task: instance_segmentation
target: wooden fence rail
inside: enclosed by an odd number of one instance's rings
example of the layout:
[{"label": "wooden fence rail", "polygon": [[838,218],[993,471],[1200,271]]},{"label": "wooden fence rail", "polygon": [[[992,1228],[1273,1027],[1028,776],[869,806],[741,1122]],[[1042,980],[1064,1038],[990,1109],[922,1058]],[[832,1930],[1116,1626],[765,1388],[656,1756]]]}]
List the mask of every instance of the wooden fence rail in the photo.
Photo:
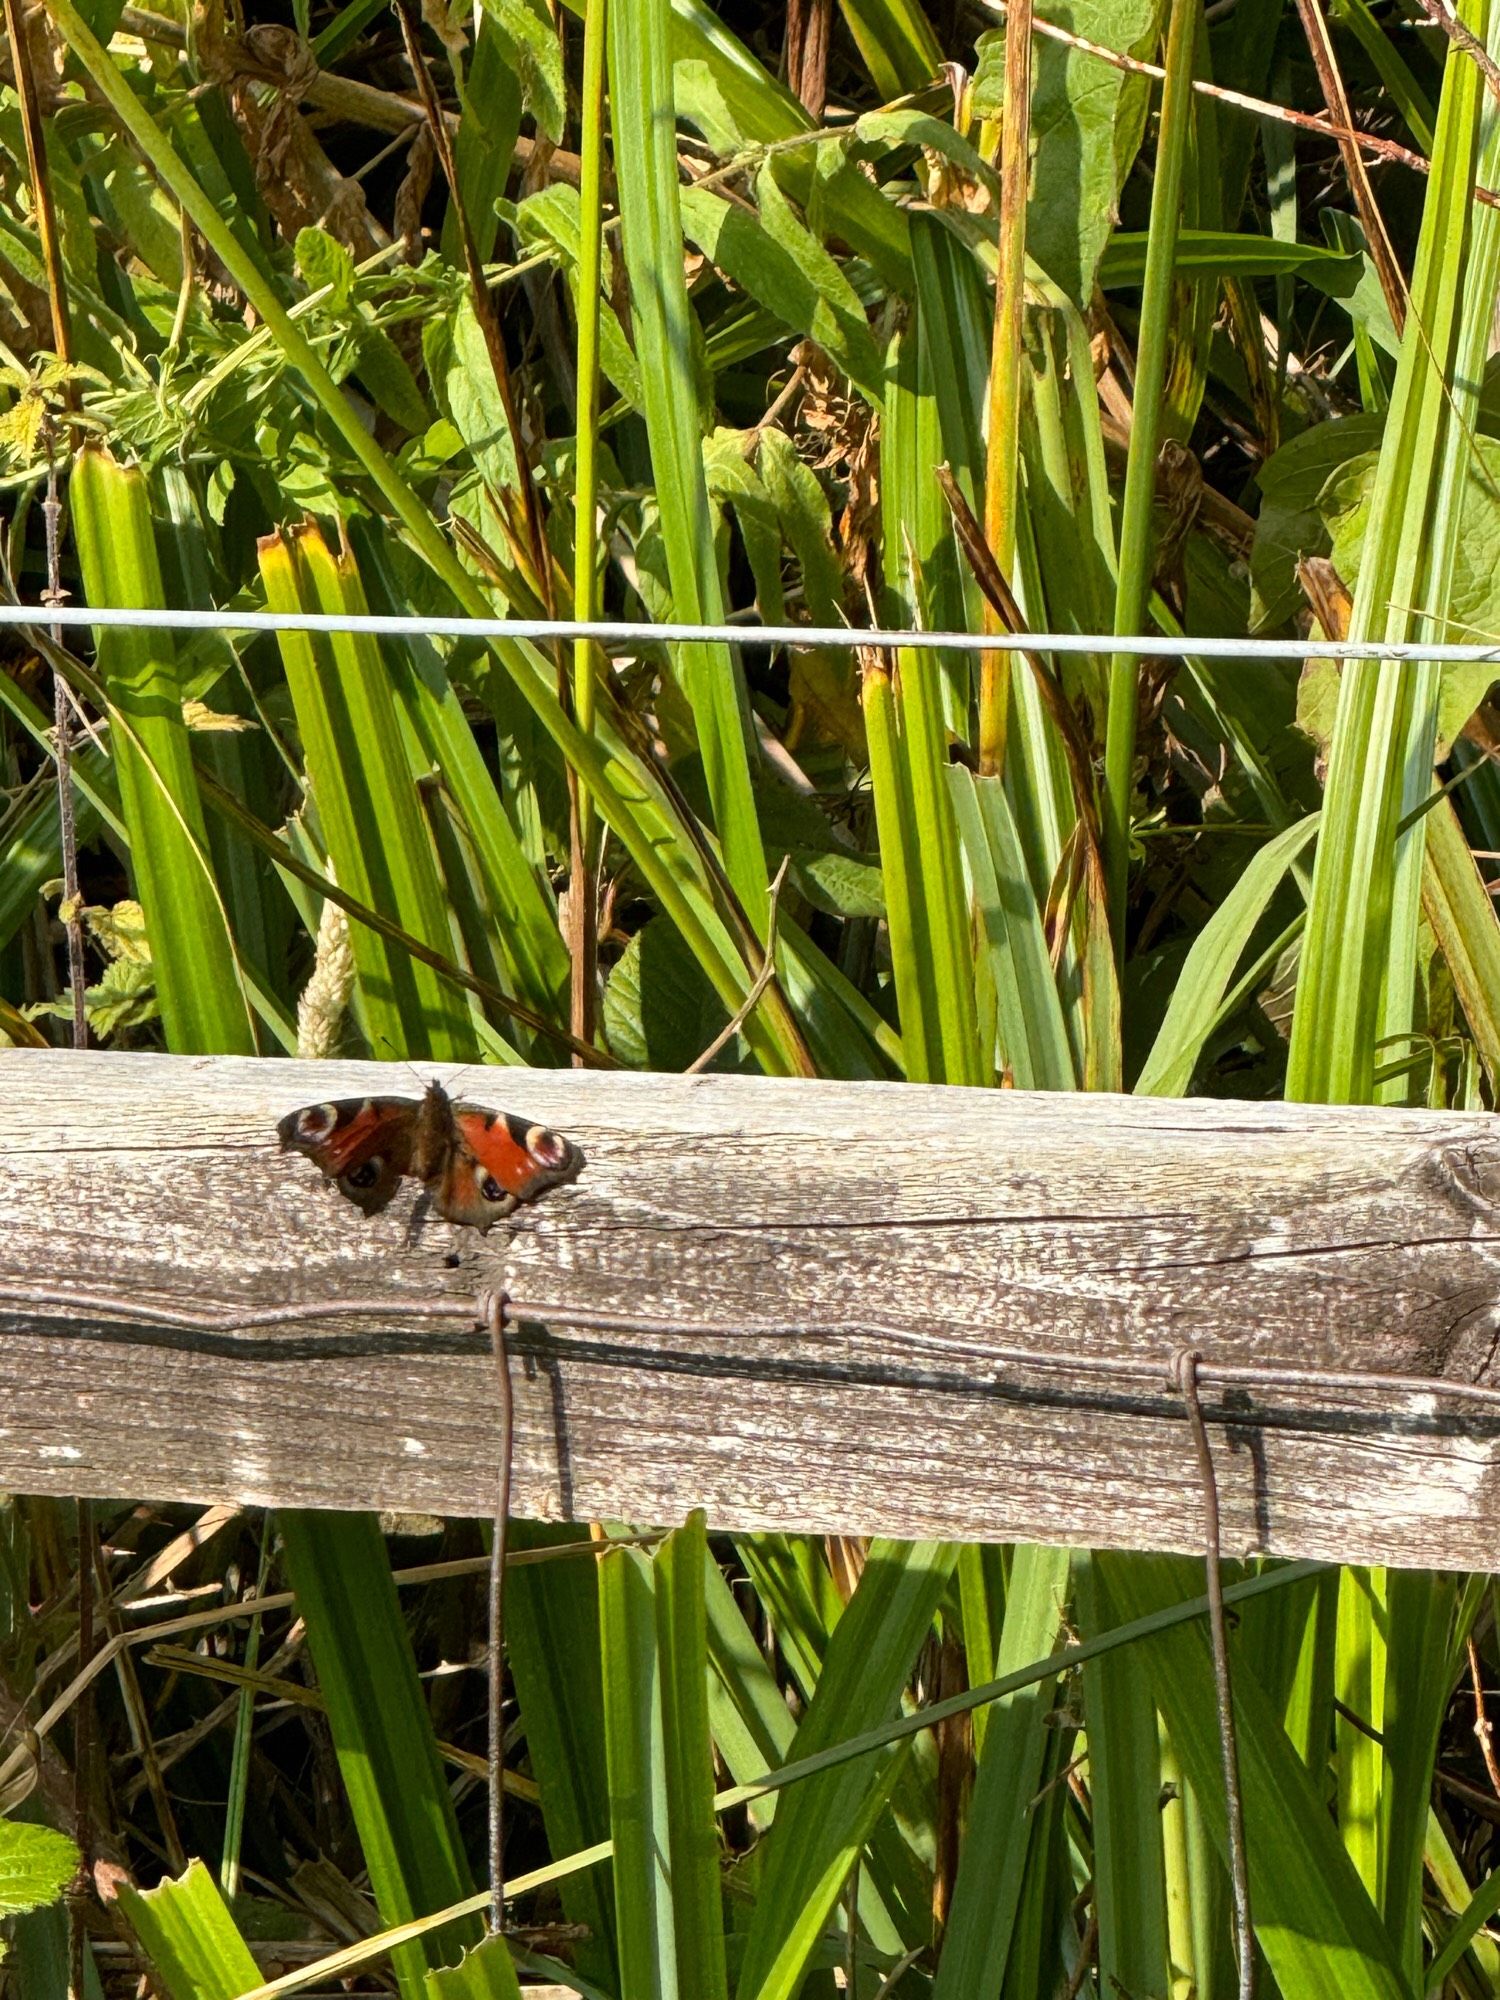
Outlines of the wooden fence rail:
[{"label": "wooden fence rail", "polygon": [[1189,1345],[1212,1364],[1302,1369],[1301,1382],[1204,1383],[1224,1518],[1224,1546],[1367,1563],[1500,1567],[1500,1410],[1431,1391],[1330,1387],[1305,1371],[1361,1371],[1487,1382],[1500,1338],[1500,1126],[1485,1116],[627,1074],[468,1071],[464,1094],[564,1130],[587,1154],[582,1176],[482,1239],[421,1213],[408,1196],[367,1220],[302,1158],[278,1151],[276,1120],[301,1104],[370,1090],[419,1092],[420,1081],[391,1066],[18,1052],[0,1054],[0,1485],[22,1491],[482,1513],[493,1505],[497,1440],[489,1343],[465,1304],[494,1283],[536,1311],[513,1327],[517,1514],[671,1524],[701,1505],[714,1526],[1199,1549],[1203,1505],[1171,1359]]}]

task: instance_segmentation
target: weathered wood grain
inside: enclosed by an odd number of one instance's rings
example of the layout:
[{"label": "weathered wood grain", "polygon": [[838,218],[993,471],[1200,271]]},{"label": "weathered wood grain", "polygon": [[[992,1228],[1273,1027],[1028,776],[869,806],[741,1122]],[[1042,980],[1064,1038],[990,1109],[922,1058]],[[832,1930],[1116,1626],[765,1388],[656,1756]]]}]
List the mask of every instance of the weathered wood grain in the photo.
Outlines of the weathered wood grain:
[{"label": "weathered wood grain", "polygon": [[[1188,1343],[1211,1359],[1491,1379],[1500,1329],[1500,1130],[1489,1117],[751,1080],[471,1070],[464,1093],[564,1129],[589,1158],[581,1178],[484,1240],[397,1206],[366,1221],[304,1159],[277,1152],[275,1121],[298,1104],[370,1088],[419,1088],[394,1067],[10,1052],[0,1056],[0,1483],[18,1490],[480,1513],[492,1505],[496,1443],[492,1363],[478,1323],[423,1321],[400,1305],[472,1297],[485,1281],[559,1312],[514,1329],[518,1514],[673,1523],[701,1505],[714,1525],[1194,1549],[1202,1520],[1185,1425],[1165,1370]],[[1229,1552],[1268,1550],[1365,1562],[1494,1568],[1500,1536],[1500,1413],[1419,1395],[1266,1389],[1207,1392]],[[203,1333],[152,1322],[162,1308],[257,1310],[329,1297],[372,1304],[368,1315]],[[1161,1359],[1162,1386],[996,1363],[995,1346]],[[568,1309],[692,1322],[697,1331],[608,1332],[567,1325]],[[16,1288],[38,1286],[128,1299],[131,1312],[16,1304]]]}]

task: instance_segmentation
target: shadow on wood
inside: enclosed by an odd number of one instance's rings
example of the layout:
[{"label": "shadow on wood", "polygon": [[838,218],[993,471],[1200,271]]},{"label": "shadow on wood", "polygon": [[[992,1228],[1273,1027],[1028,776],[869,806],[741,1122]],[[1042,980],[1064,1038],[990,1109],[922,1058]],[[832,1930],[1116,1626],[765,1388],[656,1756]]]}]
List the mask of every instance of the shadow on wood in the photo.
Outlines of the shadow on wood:
[{"label": "shadow on wood", "polygon": [[[1500,1141],[1488,1116],[760,1080],[492,1070],[459,1072],[464,1095],[557,1127],[585,1148],[584,1175],[482,1238],[427,1217],[408,1195],[366,1220],[303,1158],[278,1152],[274,1126],[289,1109],[326,1097],[419,1089],[397,1066],[15,1052],[0,1054],[0,1482],[14,1490],[483,1514],[492,1504],[497,1443],[488,1337],[462,1308],[487,1284],[547,1310],[512,1329],[518,1514],[672,1524],[700,1505],[717,1526],[1198,1550],[1202,1507],[1171,1358],[1186,1345],[1214,1361],[1487,1380],[1500,1332]],[[1266,1386],[1205,1390],[1229,1555],[1261,1550],[1356,1562],[1492,1568],[1500,1516],[1500,1413],[1430,1395]],[[1070,1355],[1160,1361],[1157,1382],[1069,1371]],[[233,1327],[235,1315],[340,1301],[341,1317]],[[20,1302],[26,1288],[120,1300],[107,1308]],[[626,1332],[568,1322],[568,1313],[664,1322]],[[214,1331],[166,1324],[172,1309],[224,1315]],[[1018,1346],[1056,1357],[1056,1366],[1017,1367],[996,1354]]]}]

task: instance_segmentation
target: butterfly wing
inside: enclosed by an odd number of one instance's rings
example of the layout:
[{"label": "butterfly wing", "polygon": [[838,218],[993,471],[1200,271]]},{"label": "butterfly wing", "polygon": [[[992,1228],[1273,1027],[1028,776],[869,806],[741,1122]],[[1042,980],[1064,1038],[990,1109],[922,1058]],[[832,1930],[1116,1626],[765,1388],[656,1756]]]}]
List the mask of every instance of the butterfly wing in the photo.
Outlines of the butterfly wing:
[{"label": "butterfly wing", "polygon": [[311,1104],[281,1120],[277,1128],[283,1149],[304,1153],[366,1215],[375,1214],[389,1203],[403,1175],[412,1171],[412,1152],[418,1105],[414,1100],[390,1097],[372,1097]]},{"label": "butterfly wing", "polygon": [[562,1135],[513,1115],[463,1103],[450,1106],[451,1142],[425,1182],[436,1211],[450,1221],[483,1230],[551,1188],[573,1180],[584,1165],[583,1152]]}]

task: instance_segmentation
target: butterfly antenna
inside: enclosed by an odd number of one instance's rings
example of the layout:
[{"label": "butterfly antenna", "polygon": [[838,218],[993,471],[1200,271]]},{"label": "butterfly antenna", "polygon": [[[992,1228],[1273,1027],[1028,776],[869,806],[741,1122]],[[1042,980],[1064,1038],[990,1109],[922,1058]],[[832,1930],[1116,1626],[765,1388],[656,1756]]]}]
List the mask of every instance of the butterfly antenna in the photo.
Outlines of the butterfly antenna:
[{"label": "butterfly antenna", "polygon": [[425,1093],[431,1079],[423,1076],[403,1050],[397,1048],[389,1036],[382,1034],[377,1038],[389,1050],[389,1060],[401,1064],[407,1068],[421,1092]]},{"label": "butterfly antenna", "polygon": [[487,1657],[488,1681],[488,1750],[490,1906],[488,1925],[490,1935],[499,1936],[505,1931],[503,1664],[504,1652],[504,1589],[511,1490],[514,1403],[506,1337],[508,1302],[503,1292],[485,1293],[481,1308],[489,1330],[496,1371],[500,1428],[500,1444],[489,1578]]}]

